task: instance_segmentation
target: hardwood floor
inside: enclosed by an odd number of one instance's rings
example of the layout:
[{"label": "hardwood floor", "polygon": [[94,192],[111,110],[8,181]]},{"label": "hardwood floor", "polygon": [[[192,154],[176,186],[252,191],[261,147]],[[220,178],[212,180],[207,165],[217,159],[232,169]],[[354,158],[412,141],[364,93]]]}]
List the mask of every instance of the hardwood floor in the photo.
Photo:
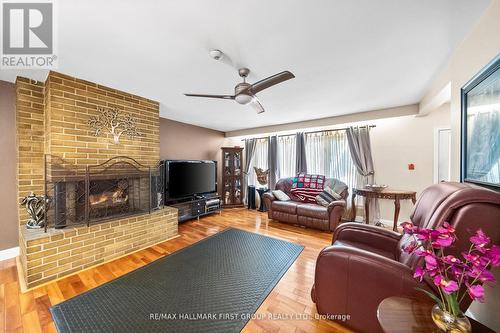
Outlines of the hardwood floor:
[{"label": "hardwood floor", "polygon": [[[245,332],[351,332],[334,322],[314,319],[316,311],[314,303],[310,300],[310,290],[313,283],[316,258],[320,250],[331,243],[331,234],[315,230],[268,221],[266,214],[244,209],[227,209],[220,215],[216,214],[179,225],[179,237],[68,277],[24,293],[20,293],[15,259],[0,262],[0,332],[57,332],[49,311],[50,306],[93,288],[204,238],[228,227],[233,227],[290,241],[306,246],[304,250],[259,308],[256,313],[266,319],[251,319],[242,331]],[[268,319],[269,313],[281,319],[295,314],[308,314],[312,317],[290,320]]]}]

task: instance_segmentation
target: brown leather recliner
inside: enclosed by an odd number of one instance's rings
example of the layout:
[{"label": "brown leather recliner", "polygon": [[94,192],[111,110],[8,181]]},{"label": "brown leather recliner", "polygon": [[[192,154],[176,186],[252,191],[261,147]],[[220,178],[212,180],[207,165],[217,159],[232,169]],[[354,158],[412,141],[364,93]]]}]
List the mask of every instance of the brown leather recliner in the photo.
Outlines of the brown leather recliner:
[{"label": "brown leather recliner", "polygon": [[[314,285],[311,294],[319,314],[349,314],[351,319],[341,324],[357,331],[364,332],[383,332],[376,317],[377,308],[381,301],[390,296],[410,296],[420,298],[426,298],[423,292],[415,290],[415,286],[432,291],[434,287],[431,281],[424,280],[421,284],[412,277],[416,266],[422,258],[403,252],[404,245],[410,241],[410,236],[373,226],[355,223],[346,223],[339,226],[334,233],[332,245],[322,250],[317,259]],[[480,228],[491,237],[493,243],[498,244],[500,240],[500,193],[468,184],[450,182],[433,185],[424,190],[414,208],[410,218],[415,225],[426,228],[434,228],[446,221],[455,226],[457,240],[447,253],[459,256],[462,251],[466,251],[470,247],[469,236]],[[464,302],[462,311],[471,304]]]},{"label": "brown leather recliner", "polygon": [[268,211],[268,218],[282,222],[300,225],[313,228],[332,231],[337,227],[345,210],[346,204],[346,199],[348,196],[348,189],[347,185],[337,179],[329,178],[325,178],[325,185],[339,193],[342,199],[333,202],[327,207],[311,203],[304,203],[290,192],[292,187],[293,177],[280,179],[276,185],[276,190],[280,190],[287,194],[292,199],[289,201],[282,201],[276,200],[273,194],[268,192],[263,195],[263,198]]}]

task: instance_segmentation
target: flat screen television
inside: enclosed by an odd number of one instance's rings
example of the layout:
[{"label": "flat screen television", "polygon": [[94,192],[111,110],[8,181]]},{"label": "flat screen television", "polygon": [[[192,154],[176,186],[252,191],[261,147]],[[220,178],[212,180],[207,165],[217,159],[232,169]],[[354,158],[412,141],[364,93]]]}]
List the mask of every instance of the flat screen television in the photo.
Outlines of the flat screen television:
[{"label": "flat screen television", "polygon": [[165,170],[165,195],[166,199],[180,199],[198,195],[217,192],[217,166],[216,161],[198,160],[164,160]]}]

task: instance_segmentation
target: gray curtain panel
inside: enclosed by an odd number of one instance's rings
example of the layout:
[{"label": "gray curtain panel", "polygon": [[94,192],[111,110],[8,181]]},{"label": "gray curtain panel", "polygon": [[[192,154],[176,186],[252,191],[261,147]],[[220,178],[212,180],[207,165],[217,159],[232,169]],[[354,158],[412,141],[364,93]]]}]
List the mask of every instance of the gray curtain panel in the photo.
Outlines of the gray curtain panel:
[{"label": "gray curtain panel", "polygon": [[296,172],[297,174],[302,172],[305,173],[307,172],[306,154],[305,147],[305,134],[300,132],[296,134]]},{"label": "gray curtain panel", "polygon": [[[351,127],[346,130],[350,153],[353,161],[359,174],[362,176],[359,185],[357,186],[362,187],[367,184],[372,184],[375,182],[373,161],[370,140],[370,133],[369,135],[370,128],[368,127],[357,127],[355,128]],[[370,211],[370,224],[380,219],[380,213],[378,200],[371,200],[369,209]]]},{"label": "gray curtain panel", "polygon": [[269,173],[268,186],[270,190],[274,190],[278,177],[279,179],[278,157],[277,136],[270,136],[268,140],[268,159]]},{"label": "gray curtain panel", "polygon": [[[245,141],[244,156],[245,154],[244,167],[244,178],[243,195],[243,199],[246,204],[247,200],[247,194],[248,176],[252,159],[255,152],[257,140],[253,138],[251,139],[246,139]],[[224,184],[221,185],[224,186]]]}]

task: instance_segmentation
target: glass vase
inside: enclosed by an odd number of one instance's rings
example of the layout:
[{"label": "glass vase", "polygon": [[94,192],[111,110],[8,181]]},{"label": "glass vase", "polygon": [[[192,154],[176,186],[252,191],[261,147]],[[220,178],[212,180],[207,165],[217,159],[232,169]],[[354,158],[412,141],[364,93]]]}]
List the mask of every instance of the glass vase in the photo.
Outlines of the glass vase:
[{"label": "glass vase", "polygon": [[432,318],[437,327],[443,332],[452,333],[471,333],[471,326],[470,322],[466,316],[462,313],[457,315],[453,315],[446,311],[442,310],[438,304],[435,304],[432,309]]}]

